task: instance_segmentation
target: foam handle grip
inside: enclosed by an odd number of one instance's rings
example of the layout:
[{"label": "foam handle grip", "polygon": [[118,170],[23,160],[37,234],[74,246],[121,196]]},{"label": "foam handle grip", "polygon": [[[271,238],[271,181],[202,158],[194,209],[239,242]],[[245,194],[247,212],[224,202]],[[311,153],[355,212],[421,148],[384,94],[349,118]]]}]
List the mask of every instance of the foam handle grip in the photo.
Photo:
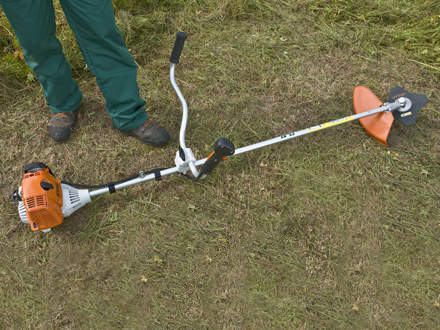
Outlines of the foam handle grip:
[{"label": "foam handle grip", "polygon": [[214,151],[208,158],[203,165],[200,171],[200,175],[204,175],[208,174],[223,160],[227,157],[233,155],[235,151],[235,147],[233,143],[229,140],[225,138],[219,138],[216,142],[214,146]]},{"label": "foam handle grip", "polygon": [[186,40],[187,36],[184,32],[177,32],[176,37],[176,38],[172,52],[170,59],[170,62],[175,64],[179,63],[180,56],[183,49],[185,40]]}]

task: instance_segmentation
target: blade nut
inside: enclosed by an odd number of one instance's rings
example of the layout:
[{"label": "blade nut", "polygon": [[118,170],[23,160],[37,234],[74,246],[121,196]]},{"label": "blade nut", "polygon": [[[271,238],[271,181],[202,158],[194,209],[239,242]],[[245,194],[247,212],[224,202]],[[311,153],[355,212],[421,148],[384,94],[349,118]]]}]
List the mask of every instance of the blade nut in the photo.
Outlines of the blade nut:
[{"label": "blade nut", "polygon": [[406,97],[401,97],[398,99],[399,105],[400,103],[400,108],[397,110],[402,113],[406,112],[410,110],[412,106],[412,103],[410,99]]}]

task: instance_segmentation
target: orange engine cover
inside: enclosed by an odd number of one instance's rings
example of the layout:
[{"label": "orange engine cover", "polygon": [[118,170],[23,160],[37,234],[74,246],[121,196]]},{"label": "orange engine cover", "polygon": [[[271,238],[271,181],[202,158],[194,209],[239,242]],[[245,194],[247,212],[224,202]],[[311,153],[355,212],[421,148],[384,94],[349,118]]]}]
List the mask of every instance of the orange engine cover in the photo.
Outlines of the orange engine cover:
[{"label": "orange engine cover", "polygon": [[29,222],[30,222],[32,231],[38,231],[51,228],[61,224],[64,218],[62,211],[63,199],[60,180],[56,179],[50,172],[49,168],[47,168],[34,172],[25,173],[22,183],[22,196]]}]

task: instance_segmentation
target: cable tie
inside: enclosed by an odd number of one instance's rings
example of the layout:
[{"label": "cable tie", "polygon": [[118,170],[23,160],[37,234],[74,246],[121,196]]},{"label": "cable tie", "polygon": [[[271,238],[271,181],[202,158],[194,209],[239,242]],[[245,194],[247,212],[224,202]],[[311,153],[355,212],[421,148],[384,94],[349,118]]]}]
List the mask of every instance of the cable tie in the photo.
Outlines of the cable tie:
[{"label": "cable tie", "polygon": [[156,170],[152,170],[154,171],[155,179],[157,181],[161,181],[162,177],[161,172],[159,169],[154,169]]},{"label": "cable tie", "polygon": [[110,182],[108,185],[109,193],[111,194],[116,192],[115,185],[113,182]]}]

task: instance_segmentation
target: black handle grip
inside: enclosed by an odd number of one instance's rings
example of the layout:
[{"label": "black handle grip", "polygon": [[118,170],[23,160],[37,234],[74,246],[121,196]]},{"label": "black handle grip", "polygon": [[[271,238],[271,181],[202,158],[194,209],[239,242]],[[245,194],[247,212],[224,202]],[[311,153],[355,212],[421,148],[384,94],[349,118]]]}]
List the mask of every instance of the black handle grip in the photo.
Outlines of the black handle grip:
[{"label": "black handle grip", "polygon": [[176,64],[178,64],[181,53],[183,49],[184,43],[187,37],[187,35],[183,32],[177,32],[176,37],[176,38],[172,52],[170,59],[170,62]]},{"label": "black handle grip", "polygon": [[217,140],[214,145],[214,151],[208,158],[201,168],[199,177],[208,174],[223,160],[227,157],[233,155],[235,151],[235,146],[231,141],[226,138],[221,137]]}]

